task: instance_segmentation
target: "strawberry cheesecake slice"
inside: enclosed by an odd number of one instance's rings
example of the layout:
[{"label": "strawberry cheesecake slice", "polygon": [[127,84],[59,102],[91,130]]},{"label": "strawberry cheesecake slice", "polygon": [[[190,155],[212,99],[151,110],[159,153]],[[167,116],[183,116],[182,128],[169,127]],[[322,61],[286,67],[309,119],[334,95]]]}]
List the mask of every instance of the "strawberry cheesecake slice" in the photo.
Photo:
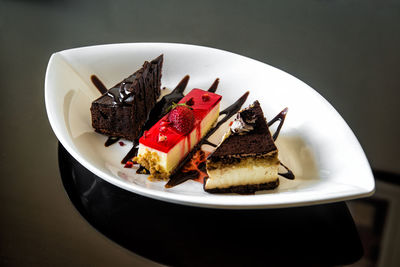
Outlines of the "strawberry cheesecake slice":
[{"label": "strawberry cheesecake slice", "polygon": [[143,135],[139,140],[139,145],[138,156],[133,159],[135,161],[150,171],[150,178],[167,179],[178,165],[190,151],[212,127],[219,117],[219,113],[221,96],[217,94],[199,89],[193,89],[183,98],[179,102],[173,106],[171,111],[167,114],[147,131]]}]

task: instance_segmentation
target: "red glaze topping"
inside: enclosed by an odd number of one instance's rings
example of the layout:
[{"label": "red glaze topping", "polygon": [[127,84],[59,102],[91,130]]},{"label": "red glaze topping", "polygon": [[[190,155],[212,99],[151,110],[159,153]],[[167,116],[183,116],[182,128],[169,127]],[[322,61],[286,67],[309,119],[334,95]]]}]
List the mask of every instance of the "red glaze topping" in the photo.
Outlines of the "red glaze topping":
[{"label": "red glaze topping", "polygon": [[[185,137],[190,135],[183,135],[179,133],[176,129],[167,123],[168,119],[168,114],[167,114],[161,119],[147,131],[145,136],[141,137],[139,140],[140,143],[146,146],[166,153]],[[194,101],[192,107],[195,118],[194,129],[196,129],[200,132],[200,123],[211,110],[219,103],[221,99],[220,95],[199,89],[193,89],[183,98],[178,103],[184,103],[191,99]],[[163,140],[163,142],[159,142],[159,133],[162,132],[162,135],[166,137],[166,140]],[[207,101],[203,101],[203,95],[207,93]],[[196,137],[199,142],[201,133],[199,133]],[[160,132],[161,127],[166,127],[161,130]]]}]

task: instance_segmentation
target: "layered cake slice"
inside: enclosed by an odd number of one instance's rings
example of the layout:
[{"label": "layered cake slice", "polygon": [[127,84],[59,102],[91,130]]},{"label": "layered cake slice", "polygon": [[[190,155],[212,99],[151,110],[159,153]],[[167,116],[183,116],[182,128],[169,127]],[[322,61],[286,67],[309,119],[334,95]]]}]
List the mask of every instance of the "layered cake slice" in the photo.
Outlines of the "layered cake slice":
[{"label": "layered cake slice", "polygon": [[138,138],[147,119],[151,110],[154,106],[160,94],[161,77],[161,73],[163,62],[163,55],[161,55],[150,62],[144,62],[143,67],[110,89],[99,98],[92,102],[91,108],[92,122],[92,126],[98,132],[110,136],[121,137],[130,140],[134,140]]},{"label": "layered cake slice", "polygon": [[212,154],[207,158],[206,167],[209,177],[204,184],[204,190],[211,193],[232,193],[249,194],[259,190],[274,189],[279,185],[278,170],[279,164],[277,147],[275,145],[266,122],[263,112],[258,101],[256,101],[247,108],[239,111],[230,128],[223,138],[223,140]]},{"label": "layered cake slice", "polygon": [[194,89],[178,102],[173,109],[147,131],[143,135],[139,140],[139,145],[138,156],[133,159],[149,171],[150,171],[150,178],[167,179],[173,172],[176,167],[210,129],[218,119],[221,96],[217,94],[199,89]]}]

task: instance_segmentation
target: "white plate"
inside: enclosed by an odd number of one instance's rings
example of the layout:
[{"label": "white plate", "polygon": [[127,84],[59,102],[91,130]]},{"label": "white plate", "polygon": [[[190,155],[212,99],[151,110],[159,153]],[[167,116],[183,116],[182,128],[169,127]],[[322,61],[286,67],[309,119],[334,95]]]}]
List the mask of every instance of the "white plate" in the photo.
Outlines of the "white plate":
[{"label": "white plate", "polygon": [[[47,70],[45,84],[45,98],[47,113],[52,127],[58,139],[71,155],[94,174],[119,187],[149,197],[166,201],[188,205],[219,208],[271,208],[307,205],[347,200],[371,195],[374,191],[374,180],[369,164],[359,143],[347,124],[329,103],[309,86],[289,74],[263,63],[232,53],[216,49],[192,45],[161,43],[133,43],[93,46],[67,50],[56,53],[51,56]],[[149,182],[146,175],[135,173],[136,169],[126,169],[119,163],[131,146],[131,142],[125,141],[126,146],[113,145],[107,148],[103,145],[107,137],[94,132],[91,126],[90,106],[92,101],[98,97],[99,93],[90,80],[91,75],[95,73],[109,88],[141,67],[144,62],[164,53],[164,64],[162,76],[162,86],[173,88],[188,73],[191,77],[186,92],[193,88],[207,89],[216,78],[221,78],[217,92],[223,96],[221,109],[237,100],[247,89],[251,92],[245,106],[256,100],[260,101],[267,119],[271,119],[286,106],[290,109],[277,142],[281,160],[296,173],[296,179],[292,181],[281,178],[281,184],[277,190],[259,192],[254,195],[215,195],[204,192],[200,183],[189,181],[170,189],[164,188],[165,182]]]}]

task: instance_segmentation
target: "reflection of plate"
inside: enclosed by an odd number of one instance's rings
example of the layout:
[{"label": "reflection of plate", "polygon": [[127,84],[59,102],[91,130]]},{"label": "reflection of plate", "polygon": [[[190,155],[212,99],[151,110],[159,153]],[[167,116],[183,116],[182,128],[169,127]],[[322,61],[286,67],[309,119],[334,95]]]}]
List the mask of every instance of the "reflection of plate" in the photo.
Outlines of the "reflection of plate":
[{"label": "reflection of plate", "polygon": [[[340,116],[326,100],[304,83],[284,72],[263,63],[238,55],[215,49],[189,45],[157,43],[138,43],[95,46],[68,50],[53,54],[50,59],[46,75],[45,88],[45,97],[48,116],[55,134],[71,155],[92,172],[114,185],[139,194],[162,200],[189,205],[224,208],[264,208],[296,206],[345,200],[371,195],[374,190],[374,181],[369,165],[361,147],[350,129]],[[204,192],[200,183],[189,181],[170,189],[164,189],[165,182],[149,182],[146,175],[135,174],[136,169],[126,169],[119,163],[123,156],[129,151],[131,144],[121,147],[117,144],[104,148],[105,136],[95,133],[92,128],[89,108],[92,101],[100,95],[90,81],[90,75],[95,74],[108,86],[114,85],[140,67],[144,61],[154,58],[163,52],[164,62],[162,85],[171,89],[188,73],[191,77],[187,88],[208,88],[215,78],[221,78],[217,93],[223,96],[221,104],[222,109],[233,102],[249,89],[250,95],[244,107],[258,98],[266,115],[269,120],[285,107],[289,107],[289,112],[277,143],[280,153],[280,159],[296,173],[296,181],[290,181],[282,178],[280,187],[272,191],[262,191],[254,195],[213,195]],[[213,138],[220,138],[221,130]]]}]

